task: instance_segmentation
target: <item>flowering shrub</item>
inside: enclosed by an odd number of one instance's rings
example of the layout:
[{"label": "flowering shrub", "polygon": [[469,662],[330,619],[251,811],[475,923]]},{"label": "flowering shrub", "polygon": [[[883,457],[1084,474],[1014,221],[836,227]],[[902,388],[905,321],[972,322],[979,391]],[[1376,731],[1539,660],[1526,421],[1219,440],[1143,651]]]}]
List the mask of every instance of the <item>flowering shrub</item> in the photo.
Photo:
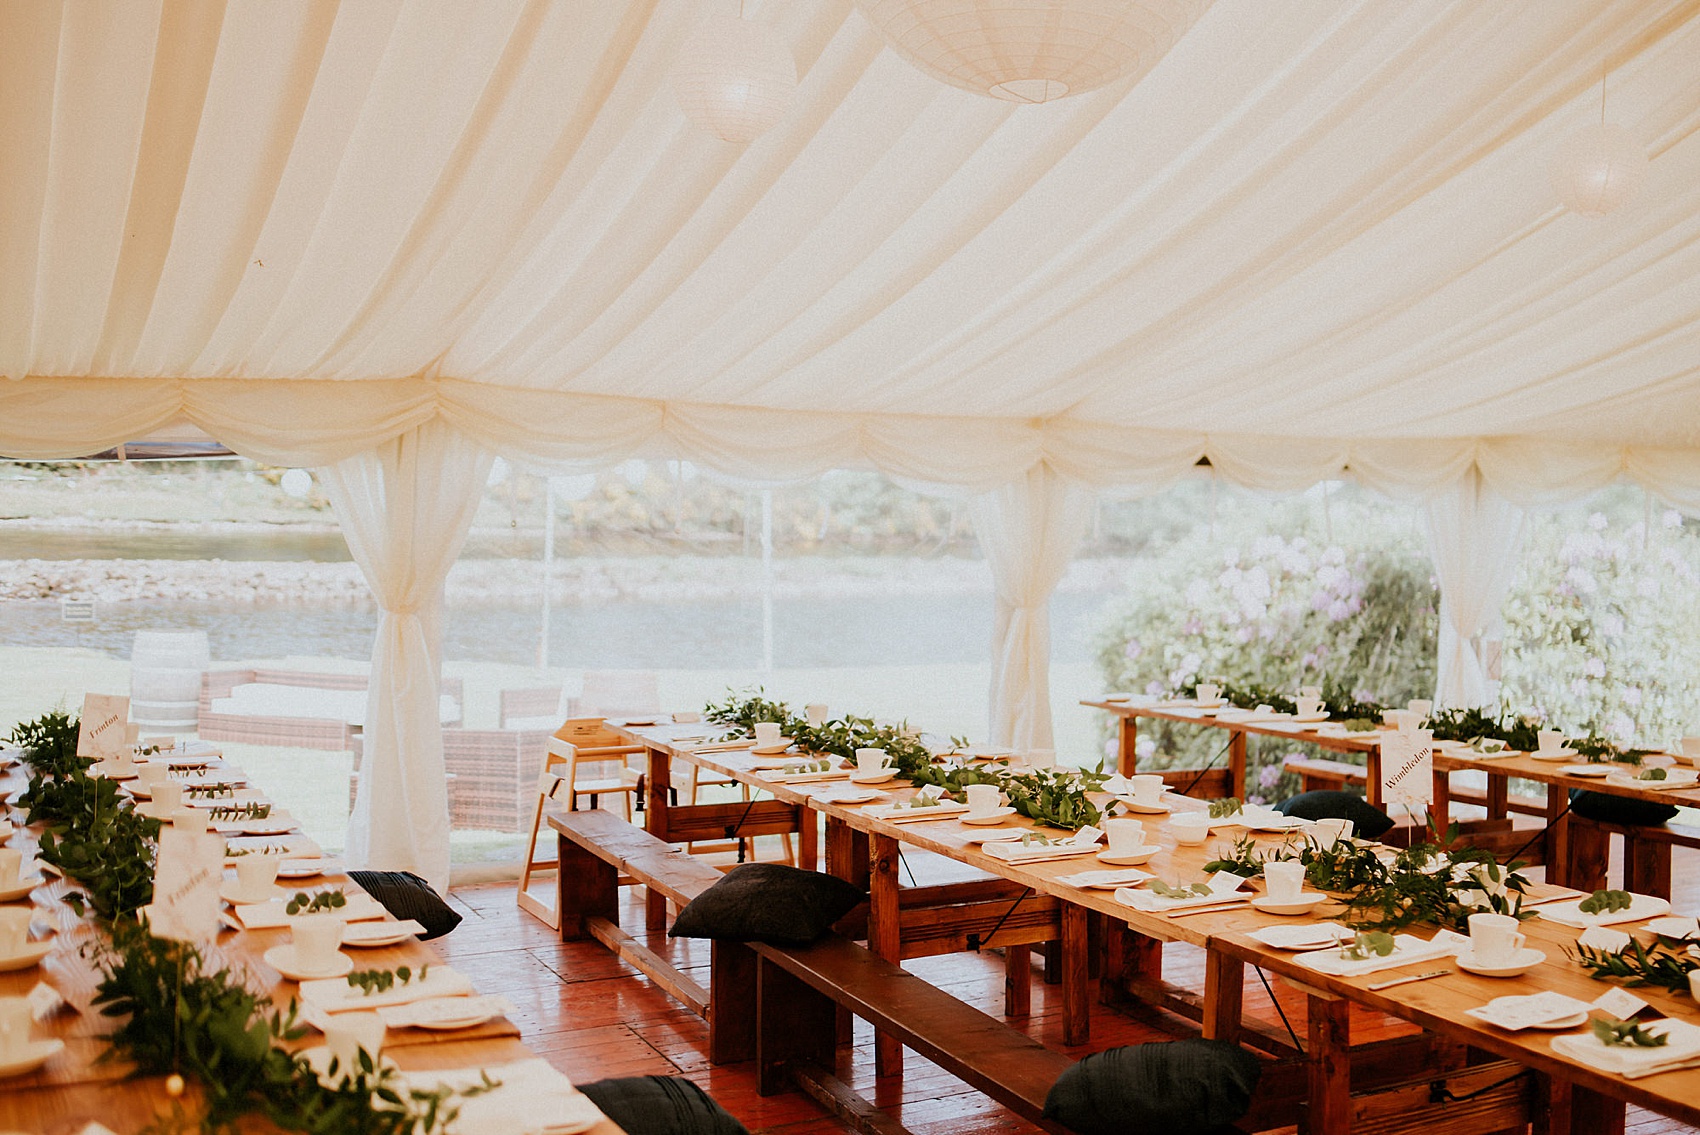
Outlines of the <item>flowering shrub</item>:
[{"label": "flowering shrub", "polygon": [[[1406,542],[1389,536],[1348,547],[1322,546],[1304,536],[1261,535],[1224,548],[1199,531],[1158,556],[1135,590],[1113,607],[1095,645],[1107,689],[1159,694],[1200,679],[1294,690],[1301,685],[1342,685],[1361,699],[1395,703],[1430,694],[1434,683],[1437,596],[1428,560]],[[1140,762],[1159,768],[1207,763],[1226,739],[1215,731],[1143,723]],[[1280,762],[1293,745],[1254,744],[1247,786],[1253,802],[1282,798],[1295,788],[1281,775]]]},{"label": "flowering shrub", "polygon": [[1683,526],[1681,515],[1670,510],[1648,528],[1643,522],[1613,524],[1596,512],[1580,528],[1571,516],[1538,516],[1532,521],[1518,576],[1504,610],[1507,627],[1502,663],[1502,703],[1513,708],[1530,710],[1554,726],[1578,733],[1593,730],[1617,744],[1666,747],[1700,727],[1700,535]]}]

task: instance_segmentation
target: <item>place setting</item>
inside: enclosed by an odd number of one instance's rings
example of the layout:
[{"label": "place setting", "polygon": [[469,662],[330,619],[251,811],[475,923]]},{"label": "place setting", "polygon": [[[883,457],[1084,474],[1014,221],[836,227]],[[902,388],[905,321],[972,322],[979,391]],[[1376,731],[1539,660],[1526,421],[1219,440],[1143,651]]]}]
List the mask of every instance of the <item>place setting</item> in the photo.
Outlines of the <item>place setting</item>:
[{"label": "place setting", "polygon": [[849,777],[851,783],[860,785],[881,784],[894,779],[898,773],[885,749],[870,747],[856,749],[855,758],[855,768]]},{"label": "place setting", "polygon": [[1253,908],[1263,913],[1286,917],[1308,914],[1331,896],[1321,892],[1308,892],[1304,890],[1305,866],[1297,860],[1269,860],[1262,865],[1266,893],[1252,897],[1250,903]]},{"label": "place setting", "polygon": [[273,947],[265,951],[262,959],[285,979],[298,982],[343,977],[354,970],[353,958],[339,950],[345,928],[343,920],[329,915],[315,915],[295,919],[289,924],[290,941]]},{"label": "place setting", "polygon": [[1489,912],[1480,912],[1468,916],[1468,943],[1455,955],[1459,968],[1473,974],[1489,977],[1514,977],[1528,972],[1545,961],[1547,956],[1543,951],[1527,947],[1525,935],[1518,929],[1520,922],[1515,917]]},{"label": "place setting", "polygon": [[966,801],[967,812],[958,817],[961,823],[979,826],[988,826],[1000,824],[1008,817],[1016,814],[1017,809],[1005,803],[1006,798],[998,785],[987,783],[967,784],[962,791]]},{"label": "place setting", "polygon": [[64,1041],[54,1037],[37,1038],[33,1035],[34,1021],[34,1006],[28,996],[0,996],[0,1078],[21,1075],[41,1067],[65,1049]]},{"label": "place setting", "polygon": [[1249,889],[1249,880],[1227,871],[1217,871],[1200,880],[1188,883],[1172,883],[1154,878],[1148,882],[1145,889],[1123,888],[1116,890],[1114,896],[1117,902],[1144,912],[1166,914],[1172,917],[1231,909],[1247,904],[1255,893]]},{"label": "place setting", "polygon": [[1132,813],[1147,815],[1167,815],[1171,810],[1165,799],[1168,788],[1165,778],[1156,774],[1135,774],[1130,776],[1114,778],[1106,782],[1106,788],[1113,792],[1118,803]]},{"label": "place setting", "polygon": [[34,916],[34,908],[26,906],[0,908],[0,973],[17,971],[35,967],[54,949],[56,938],[52,936],[32,941],[29,935]]},{"label": "place setting", "polygon": [[1027,864],[1094,855],[1103,833],[1099,828],[1087,826],[1067,837],[1047,835],[1035,829],[1029,829],[1012,840],[987,841],[981,845],[982,851],[991,857],[1013,864]]},{"label": "place setting", "polygon": [[1537,748],[1527,754],[1532,759],[1547,762],[1555,762],[1568,760],[1578,755],[1578,750],[1567,746],[1563,730],[1543,729],[1537,732]]},{"label": "place setting", "polygon": [[1134,867],[1147,863],[1163,850],[1161,844],[1147,843],[1144,822],[1128,817],[1113,817],[1104,822],[1107,846],[1095,856],[1099,861],[1114,867]]},{"label": "place setting", "polygon": [[34,889],[45,882],[45,877],[39,873],[28,875],[23,874],[23,852],[18,848],[0,847],[0,903],[12,902],[28,898]]}]

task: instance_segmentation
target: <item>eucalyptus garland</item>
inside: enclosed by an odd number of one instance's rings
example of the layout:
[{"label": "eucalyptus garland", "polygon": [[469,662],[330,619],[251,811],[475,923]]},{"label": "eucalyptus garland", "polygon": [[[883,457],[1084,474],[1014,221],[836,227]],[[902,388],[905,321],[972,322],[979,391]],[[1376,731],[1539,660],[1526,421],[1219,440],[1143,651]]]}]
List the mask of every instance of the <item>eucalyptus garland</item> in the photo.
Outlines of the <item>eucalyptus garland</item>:
[{"label": "eucalyptus garland", "polygon": [[1654,986],[1682,993],[1690,990],[1689,973],[1700,968],[1700,960],[1688,953],[1686,949],[1678,950],[1660,942],[1647,946],[1632,938],[1628,945],[1617,951],[1594,948],[1578,943],[1574,948],[1573,958],[1597,980],[1620,980],[1627,986]]}]

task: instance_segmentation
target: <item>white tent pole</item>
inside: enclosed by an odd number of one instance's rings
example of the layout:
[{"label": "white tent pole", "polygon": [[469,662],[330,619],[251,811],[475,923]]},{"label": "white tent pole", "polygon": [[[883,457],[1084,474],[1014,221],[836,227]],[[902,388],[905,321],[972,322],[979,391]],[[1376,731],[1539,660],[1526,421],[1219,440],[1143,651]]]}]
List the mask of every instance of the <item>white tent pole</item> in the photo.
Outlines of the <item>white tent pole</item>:
[{"label": "white tent pole", "polygon": [[763,490],[761,494],[762,525],[761,534],[763,639],[762,673],[769,676],[773,670],[774,648],[773,588],[773,502],[771,490]]},{"label": "white tent pole", "polygon": [[549,645],[551,622],[552,592],[552,573],[556,516],[553,478],[545,478],[546,494],[542,586],[541,624],[537,654],[537,665],[540,670],[546,670],[550,664]]}]

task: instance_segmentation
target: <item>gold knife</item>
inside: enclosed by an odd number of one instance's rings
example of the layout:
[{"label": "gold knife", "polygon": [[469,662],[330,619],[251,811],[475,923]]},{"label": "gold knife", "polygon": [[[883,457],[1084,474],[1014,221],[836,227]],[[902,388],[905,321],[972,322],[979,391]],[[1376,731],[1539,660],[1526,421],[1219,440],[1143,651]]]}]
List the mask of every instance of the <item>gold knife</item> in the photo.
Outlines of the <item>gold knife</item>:
[{"label": "gold knife", "polygon": [[1405,984],[1448,975],[1457,971],[1447,968],[1443,968],[1410,975],[1403,976],[1367,985],[1366,990],[1377,991]]}]

